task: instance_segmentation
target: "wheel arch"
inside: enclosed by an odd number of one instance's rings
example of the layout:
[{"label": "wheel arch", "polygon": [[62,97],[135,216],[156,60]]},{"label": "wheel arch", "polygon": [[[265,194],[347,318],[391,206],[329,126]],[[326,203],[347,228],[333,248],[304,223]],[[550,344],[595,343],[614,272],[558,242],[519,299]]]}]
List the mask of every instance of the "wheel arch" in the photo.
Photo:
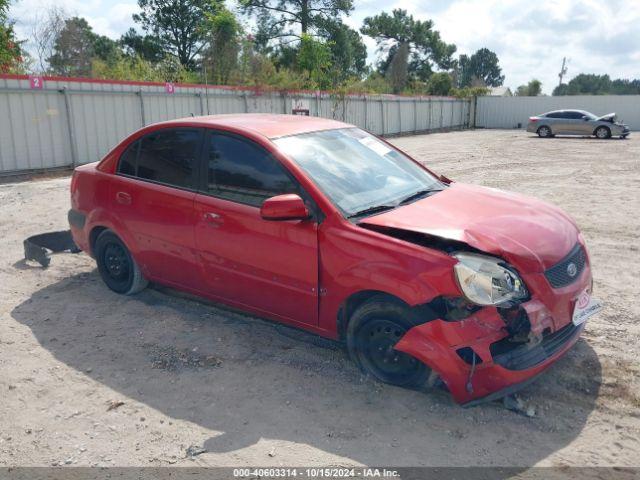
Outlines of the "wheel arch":
[{"label": "wheel arch", "polygon": [[551,126],[551,125],[544,123],[540,125],[539,125],[536,130],[536,133],[539,133],[540,129],[544,127],[548,128],[551,134],[553,134],[553,130]]},{"label": "wheel arch", "polygon": [[91,228],[89,235],[89,242],[90,252],[92,256],[95,256],[94,246],[97,239],[102,232],[109,229],[107,226],[101,225],[96,225]]},{"label": "wheel arch", "polygon": [[599,125],[595,127],[592,133],[592,135],[596,136],[596,131],[601,128],[603,128],[607,129],[609,133],[609,138],[612,134],[612,131],[610,127],[606,125]]},{"label": "wheel arch", "polygon": [[409,304],[401,298],[391,293],[379,290],[362,290],[352,294],[343,301],[338,309],[337,322],[338,339],[343,342],[346,341],[346,334],[348,325],[351,317],[356,310],[362,305],[372,300],[384,301],[396,304],[405,308],[415,323],[424,323],[438,317],[428,304],[422,304],[413,306]]}]

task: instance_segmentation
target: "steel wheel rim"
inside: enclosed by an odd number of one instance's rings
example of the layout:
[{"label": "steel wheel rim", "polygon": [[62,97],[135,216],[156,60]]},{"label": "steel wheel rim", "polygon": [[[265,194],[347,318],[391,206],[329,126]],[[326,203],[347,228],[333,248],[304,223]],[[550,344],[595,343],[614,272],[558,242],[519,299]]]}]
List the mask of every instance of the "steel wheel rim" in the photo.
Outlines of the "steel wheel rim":
[{"label": "steel wheel rim", "polygon": [[406,332],[403,328],[388,320],[376,319],[363,328],[362,334],[363,346],[363,353],[370,367],[378,378],[385,380],[393,379],[403,381],[409,379],[419,372],[421,365],[416,359],[393,348]]},{"label": "steel wheel rim", "polygon": [[115,281],[121,282],[127,279],[129,275],[129,260],[123,247],[116,243],[110,243],[104,248],[103,261],[107,275]]}]

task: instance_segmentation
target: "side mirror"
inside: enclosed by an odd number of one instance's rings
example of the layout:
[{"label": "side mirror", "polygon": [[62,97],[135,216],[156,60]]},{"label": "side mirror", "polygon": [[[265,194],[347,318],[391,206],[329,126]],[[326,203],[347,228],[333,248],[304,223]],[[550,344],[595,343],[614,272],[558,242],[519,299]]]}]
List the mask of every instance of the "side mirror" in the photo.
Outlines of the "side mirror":
[{"label": "side mirror", "polygon": [[263,203],[260,210],[261,217],[266,220],[276,221],[289,220],[303,220],[309,218],[310,214],[304,202],[300,196],[296,194],[282,194],[266,199]]},{"label": "side mirror", "polygon": [[582,119],[585,121],[589,121],[589,117],[587,116],[582,116]]}]

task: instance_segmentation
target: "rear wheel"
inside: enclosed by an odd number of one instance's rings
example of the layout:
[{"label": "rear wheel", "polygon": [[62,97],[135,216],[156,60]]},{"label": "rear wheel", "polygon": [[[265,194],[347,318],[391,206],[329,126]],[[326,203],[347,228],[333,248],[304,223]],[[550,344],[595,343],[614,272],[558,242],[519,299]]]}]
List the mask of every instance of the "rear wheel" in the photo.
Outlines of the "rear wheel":
[{"label": "rear wheel", "polygon": [[365,303],[356,310],[351,317],[347,330],[347,344],[350,355],[363,372],[370,375],[383,382],[404,387],[419,387],[426,384],[431,372],[429,368],[417,359],[405,353],[395,350],[394,346],[414,324],[410,319],[412,314],[409,310],[398,303],[384,300],[374,300]]},{"label": "rear wheel", "polygon": [[607,139],[611,137],[611,132],[609,128],[605,126],[601,126],[596,129],[594,133],[597,138],[600,139]]},{"label": "rear wheel", "polygon": [[552,136],[552,133],[550,128],[546,126],[542,126],[538,128],[537,133],[541,138],[548,138]]},{"label": "rear wheel", "polygon": [[144,277],[139,267],[131,255],[124,243],[110,230],[105,230],[98,237],[95,244],[95,250],[98,269],[103,280],[110,289],[117,293],[129,295],[134,294],[144,289],[148,283]]}]

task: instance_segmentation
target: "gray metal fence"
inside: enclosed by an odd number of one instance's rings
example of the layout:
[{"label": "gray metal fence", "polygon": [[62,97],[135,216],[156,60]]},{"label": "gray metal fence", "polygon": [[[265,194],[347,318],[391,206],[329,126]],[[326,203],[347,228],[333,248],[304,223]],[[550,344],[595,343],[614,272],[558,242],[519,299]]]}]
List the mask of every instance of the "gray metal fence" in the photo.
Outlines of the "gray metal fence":
[{"label": "gray metal fence", "polygon": [[166,85],[48,78],[36,86],[28,77],[0,76],[0,175],[77,165],[99,160],[122,139],[142,126],[155,122],[194,115],[255,112],[292,113],[293,108],[308,109],[310,115],[338,119],[361,127],[379,135],[393,135],[468,127],[473,116],[472,102],[448,97],[415,97],[354,95],[340,96],[323,93],[277,92],[264,92],[198,85],[183,86],[177,85],[170,94]]},{"label": "gray metal fence", "polygon": [[565,109],[575,109],[586,110],[598,115],[616,112],[619,119],[630,125],[631,130],[640,130],[640,95],[593,95],[589,96],[548,96],[526,97],[478,97],[477,104],[476,126],[486,128],[526,128],[528,117],[554,110]]}]

